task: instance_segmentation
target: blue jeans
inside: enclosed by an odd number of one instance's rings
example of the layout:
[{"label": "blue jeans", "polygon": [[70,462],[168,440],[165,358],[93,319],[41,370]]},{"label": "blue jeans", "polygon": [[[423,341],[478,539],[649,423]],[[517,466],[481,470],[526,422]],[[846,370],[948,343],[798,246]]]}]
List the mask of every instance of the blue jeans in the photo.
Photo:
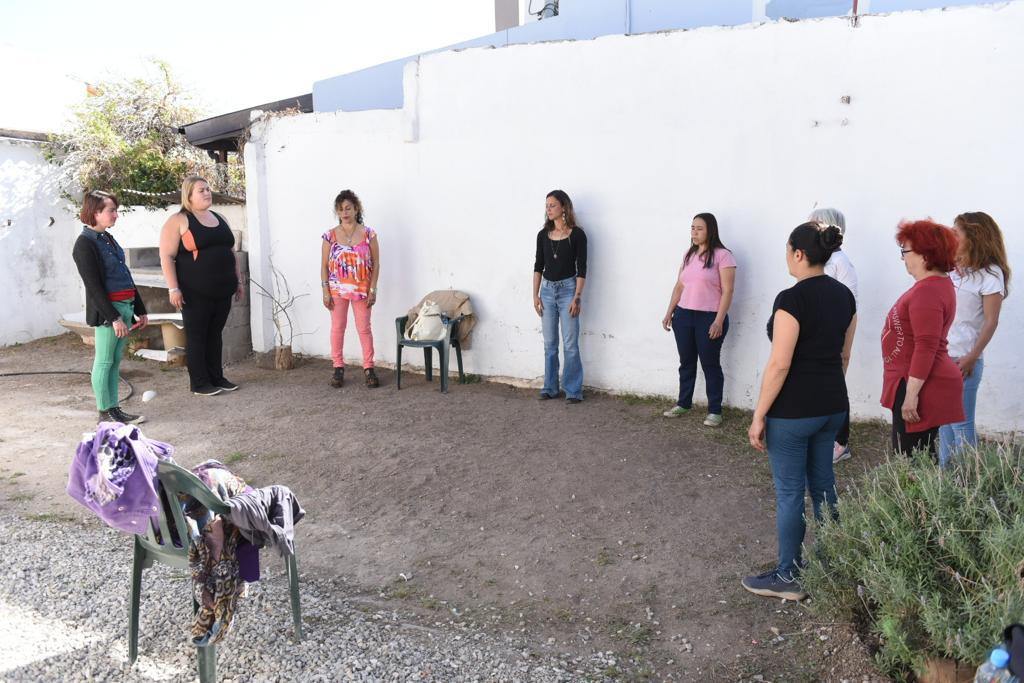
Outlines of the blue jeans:
[{"label": "blue jeans", "polygon": [[553,397],[559,394],[559,352],[558,339],[560,326],[565,366],[562,380],[562,384],[567,398],[582,399],[583,371],[578,342],[579,336],[579,318],[570,316],[569,310],[575,292],[576,278],[572,277],[557,281],[549,281],[543,278],[540,290],[540,298],[543,306],[542,323],[545,358],[544,387],[541,392]]},{"label": "blue jeans", "polygon": [[680,358],[679,375],[679,393],[677,405],[684,408],[691,408],[696,379],[698,358],[705,377],[709,414],[721,414],[724,389],[724,375],[720,361],[721,349],[729,327],[728,315],[724,321],[722,335],[716,339],[709,338],[709,328],[717,316],[716,312],[699,311],[681,308],[677,306],[673,312],[671,324]]},{"label": "blue jeans", "polygon": [[778,572],[787,577],[799,572],[802,560],[801,547],[806,533],[804,491],[810,491],[815,519],[821,520],[822,503],[827,503],[831,516],[836,517],[836,492],[832,457],[834,440],[846,417],[846,411],[827,416],[790,419],[769,417],[766,421],[766,443],[775,486],[778,546]]},{"label": "blue jeans", "polygon": [[939,427],[939,463],[941,467],[946,467],[951,457],[964,446],[977,447],[977,437],[975,421],[977,394],[983,373],[984,365],[983,359],[979,358],[976,362],[971,375],[964,378],[963,401],[965,416],[965,421]]}]

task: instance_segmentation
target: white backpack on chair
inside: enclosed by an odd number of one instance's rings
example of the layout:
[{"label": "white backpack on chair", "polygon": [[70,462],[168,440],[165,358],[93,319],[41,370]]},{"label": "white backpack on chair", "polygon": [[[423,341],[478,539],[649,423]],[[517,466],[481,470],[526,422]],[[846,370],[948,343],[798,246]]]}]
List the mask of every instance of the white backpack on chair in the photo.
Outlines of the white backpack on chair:
[{"label": "white backpack on chair", "polygon": [[439,306],[434,301],[426,300],[422,304],[415,321],[408,333],[408,338],[417,341],[435,341],[440,340],[444,337],[445,331]]}]

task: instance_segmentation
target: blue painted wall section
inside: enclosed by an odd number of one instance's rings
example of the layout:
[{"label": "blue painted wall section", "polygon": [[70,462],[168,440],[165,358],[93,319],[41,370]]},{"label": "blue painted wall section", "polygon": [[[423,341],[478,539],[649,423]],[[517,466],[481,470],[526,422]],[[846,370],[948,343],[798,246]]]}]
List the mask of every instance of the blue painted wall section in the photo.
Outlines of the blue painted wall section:
[{"label": "blue painted wall section", "polygon": [[[508,45],[561,40],[586,40],[608,35],[687,29],[709,26],[732,26],[753,21],[753,0],[560,0],[560,15],[539,21],[531,20],[523,25],[439,49],[432,52],[475,47],[503,47]],[[316,112],[398,109],[403,105],[403,67],[418,54],[354,72],[315,82],[313,86],[313,105]],[[853,0],[768,0],[765,10],[768,19],[805,19],[849,15]],[[944,7],[985,4],[979,0],[860,0],[867,11],[873,14]]]}]

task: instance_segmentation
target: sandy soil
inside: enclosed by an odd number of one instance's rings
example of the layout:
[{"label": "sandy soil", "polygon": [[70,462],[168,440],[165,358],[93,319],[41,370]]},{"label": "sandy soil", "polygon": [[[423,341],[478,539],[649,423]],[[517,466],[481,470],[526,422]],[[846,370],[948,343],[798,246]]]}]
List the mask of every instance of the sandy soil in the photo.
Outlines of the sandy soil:
[{"label": "sandy soil", "polygon": [[[659,414],[671,402],[590,393],[583,405],[535,401],[535,392],[496,383],[453,384],[447,396],[420,374],[403,374],[403,390],[395,390],[393,372],[380,370],[381,388],[366,390],[358,368],[350,367],[345,388],[330,388],[328,361],[308,359],[290,373],[263,369],[252,359],[231,366],[227,373],[242,389],[212,398],[190,396],[184,371],[145,361],[125,361],[123,371],[136,393],[123,407],[147,414],[146,435],[175,444],[177,461],[189,465],[217,457],[254,485],[286,484],[296,492],[309,514],[298,528],[300,568],[361,589],[367,603],[391,605],[429,623],[472,622],[481,628],[520,632],[553,651],[613,651],[618,658],[607,677],[696,680],[881,680],[863,649],[845,627],[814,622],[805,606],[758,598],[741,590],[739,578],[774,562],[775,540],[772,485],[766,460],[746,445],[747,413],[728,410],[723,429],[703,428],[699,412],[670,421]],[[89,520],[89,515],[64,494],[67,466],[81,433],[94,425],[96,412],[87,375],[27,375],[0,378],[0,507],[22,514]],[[90,369],[92,351],[70,334],[0,350],[0,373]],[[855,458],[836,467],[840,487],[881,458],[887,433],[880,424],[854,425]],[[150,388],[159,394],[145,405],[139,397]]]}]

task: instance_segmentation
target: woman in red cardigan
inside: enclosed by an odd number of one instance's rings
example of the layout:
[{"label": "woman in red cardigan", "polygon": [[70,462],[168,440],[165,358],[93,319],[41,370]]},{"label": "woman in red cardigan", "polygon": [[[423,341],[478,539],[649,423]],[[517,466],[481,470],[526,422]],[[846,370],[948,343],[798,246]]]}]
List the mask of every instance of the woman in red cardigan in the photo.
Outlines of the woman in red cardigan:
[{"label": "woman in red cardigan", "polygon": [[963,381],[960,371],[947,353],[947,334],[954,319],[956,307],[956,293],[948,274],[955,268],[957,245],[955,233],[949,228],[930,221],[916,221],[901,223],[896,238],[907,270],[916,283],[898,299],[887,315],[881,338],[884,373],[881,405],[892,410],[892,444],[894,451],[909,455],[915,449],[929,451],[934,459],[938,427],[963,420]]}]

